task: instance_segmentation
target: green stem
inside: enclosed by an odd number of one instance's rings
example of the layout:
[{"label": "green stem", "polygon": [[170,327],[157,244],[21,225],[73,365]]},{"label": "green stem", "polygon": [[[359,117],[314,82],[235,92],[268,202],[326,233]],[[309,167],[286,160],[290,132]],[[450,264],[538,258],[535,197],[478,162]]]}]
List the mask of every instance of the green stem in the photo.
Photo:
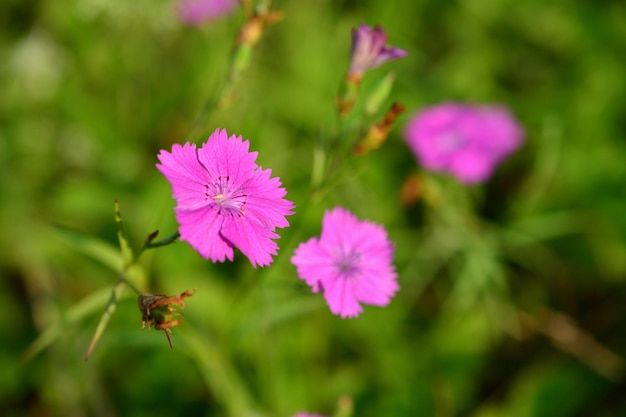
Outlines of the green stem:
[{"label": "green stem", "polygon": [[322,146],[318,146],[314,148],[311,178],[311,188],[316,191],[321,185],[324,179],[324,175],[326,166],[326,154]]},{"label": "green stem", "polygon": [[114,284],[109,297],[104,313],[103,313],[95,331],[85,356],[85,361],[88,361],[97,343],[101,337],[115,311],[120,299],[122,295],[123,288],[122,283],[130,284],[121,274]]},{"label": "green stem", "polygon": [[124,283],[138,296],[140,296],[142,293],[134,284],[122,275],[118,277],[118,281],[120,281]]},{"label": "green stem", "polygon": [[155,242],[150,242],[146,245],[146,249],[151,249],[159,247],[168,245],[175,242],[180,236],[180,233],[177,231],[171,235],[159,241]]},{"label": "green stem", "polygon": [[158,230],[148,235],[142,247],[140,248],[135,256],[131,265],[137,262],[142,253],[147,249],[151,249],[159,247],[166,246],[175,242],[180,236],[178,231],[167,237],[157,242],[152,242],[158,234]]}]

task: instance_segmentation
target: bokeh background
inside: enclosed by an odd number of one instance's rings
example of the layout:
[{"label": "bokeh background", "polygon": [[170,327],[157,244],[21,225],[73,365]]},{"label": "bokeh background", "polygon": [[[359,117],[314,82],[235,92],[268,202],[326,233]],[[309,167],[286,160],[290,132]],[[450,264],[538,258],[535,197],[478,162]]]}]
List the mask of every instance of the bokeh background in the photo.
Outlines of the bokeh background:
[{"label": "bokeh background", "polygon": [[[266,28],[228,108],[205,107],[228,75],[233,44],[244,21],[242,10],[195,28],[178,21],[175,0],[3,0],[0,11],[0,416],[289,416],[302,409],[331,416],[352,401],[355,416],[626,416],[626,215],[626,4],[622,1],[515,0],[273,1],[270,7],[283,12],[283,20]],[[127,291],[88,363],[83,359],[120,267],[112,202],[119,200],[129,239],[135,248],[156,228],[165,236],[176,230],[170,186],[155,168],[157,152],[189,139],[201,144],[217,126],[248,138],[260,164],[281,178],[297,208],[279,242],[281,249],[272,267],[254,270],[240,253],[233,263],[212,265],[183,242],[144,253],[137,285],[146,291],[175,294],[195,287],[197,295],[186,300],[184,325],[174,329],[172,351],[161,331],[143,329],[134,293]],[[338,204],[386,227],[394,243],[401,290],[387,308],[367,307],[360,317],[345,321],[331,314],[323,300],[299,280],[289,259],[297,243],[319,233],[323,211]],[[447,100],[506,104],[526,130],[526,142],[485,185],[464,187],[444,175],[423,172],[403,141],[403,125],[420,108]],[[362,87],[365,92],[392,70],[396,81],[385,106],[396,100],[407,107],[383,147],[366,155],[344,159],[333,181],[314,194],[310,186],[313,153],[338,130],[335,98],[349,62],[350,30],[363,23],[385,27],[391,44],[408,50],[409,56],[367,73]]]}]

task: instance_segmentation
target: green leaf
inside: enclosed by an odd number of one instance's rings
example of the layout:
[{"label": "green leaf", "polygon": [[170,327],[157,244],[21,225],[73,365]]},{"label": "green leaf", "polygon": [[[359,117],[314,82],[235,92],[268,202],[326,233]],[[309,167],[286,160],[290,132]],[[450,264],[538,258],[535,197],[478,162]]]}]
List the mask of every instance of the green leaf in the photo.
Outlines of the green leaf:
[{"label": "green leaf", "polygon": [[123,223],[120,210],[119,204],[116,199],[114,203],[115,209],[115,220],[117,228],[117,233],[120,246],[124,269],[130,266],[134,261],[134,255],[124,231]]},{"label": "green leaf", "polygon": [[114,201],[115,213],[115,219],[123,264],[122,272],[111,290],[109,300],[99,322],[88,349],[85,358],[85,362],[89,359],[95,346],[107,327],[112,316],[122,296],[125,285],[128,285],[137,292],[139,292],[135,286],[125,276],[131,275],[137,280],[143,280],[143,271],[135,263],[135,257],[124,231],[123,223],[118,201]]},{"label": "green leaf", "polygon": [[46,348],[58,338],[66,328],[88,317],[101,310],[103,305],[105,305],[107,298],[110,298],[108,289],[102,289],[91,294],[81,300],[68,309],[65,317],[46,329],[26,350],[22,356],[22,361],[29,361]]},{"label": "green leaf", "polygon": [[378,113],[381,107],[390,94],[395,80],[395,74],[390,72],[382,79],[378,82],[372,92],[368,96],[365,102],[364,111],[366,115],[370,116]]},{"label": "green leaf", "polygon": [[121,299],[126,281],[120,277],[115,283],[110,293],[109,300],[98,324],[91,341],[85,357],[85,362],[89,359],[95,346],[107,327],[112,316],[116,309],[117,305]]},{"label": "green leaf", "polygon": [[102,240],[92,237],[79,234],[66,229],[57,228],[57,237],[76,251],[96,260],[107,266],[117,273],[121,272],[122,262],[122,258],[120,254],[119,249]]}]

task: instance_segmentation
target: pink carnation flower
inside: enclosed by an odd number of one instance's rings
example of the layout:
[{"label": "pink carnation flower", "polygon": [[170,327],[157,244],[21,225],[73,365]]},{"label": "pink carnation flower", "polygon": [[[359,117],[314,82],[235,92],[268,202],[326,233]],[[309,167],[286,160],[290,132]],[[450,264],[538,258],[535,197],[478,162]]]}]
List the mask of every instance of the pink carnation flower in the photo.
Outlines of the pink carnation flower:
[{"label": "pink carnation flower", "polygon": [[351,61],[348,76],[356,79],[360,79],[365,71],[375,68],[388,61],[401,58],[407,56],[407,51],[386,45],[387,36],[384,30],[378,26],[373,28],[362,23],[358,28],[352,30],[352,38]]},{"label": "pink carnation flower", "polygon": [[357,317],[362,310],[360,303],[382,306],[386,306],[399,287],[396,281],[397,275],[392,263],[394,249],[383,227],[368,221],[359,221],[355,216],[345,209],[338,207],[324,214],[321,238],[313,238],[299,245],[290,261],[296,266],[299,276],[316,292],[323,292],[332,313],[344,317]]},{"label": "pink carnation flower", "polygon": [[448,172],[465,184],[479,183],[486,181],[500,162],[521,146],[523,139],[523,131],[508,110],[499,106],[473,106],[450,102],[427,108],[417,113],[407,125],[405,134],[408,144],[423,167],[431,171]]},{"label": "pink carnation flower", "polygon": [[183,0],[178,5],[178,13],[181,20],[191,25],[199,25],[205,22],[219,18],[232,12],[237,6],[237,0]]},{"label": "pink carnation flower", "polygon": [[171,154],[163,149],[158,156],[160,163],[157,167],[172,185],[173,195],[177,203],[175,210],[179,226],[180,239],[187,242],[206,259],[223,262],[226,258],[232,261],[235,246],[249,259],[253,266],[266,266],[272,263],[272,256],[277,254],[278,245],[272,240],[279,237],[275,232],[275,228],[283,228],[289,225],[285,216],[293,214],[294,203],[283,198],[286,192],[278,178],[271,178],[271,169],[264,170],[255,163],[257,152],[249,152],[249,142],[233,135],[228,137],[226,131],[217,129],[198,150],[195,144],[187,143],[183,146],[174,143]]},{"label": "pink carnation flower", "polygon": [[304,412],[300,412],[296,414],[291,417],[325,417],[325,416],[317,414],[313,414]]}]

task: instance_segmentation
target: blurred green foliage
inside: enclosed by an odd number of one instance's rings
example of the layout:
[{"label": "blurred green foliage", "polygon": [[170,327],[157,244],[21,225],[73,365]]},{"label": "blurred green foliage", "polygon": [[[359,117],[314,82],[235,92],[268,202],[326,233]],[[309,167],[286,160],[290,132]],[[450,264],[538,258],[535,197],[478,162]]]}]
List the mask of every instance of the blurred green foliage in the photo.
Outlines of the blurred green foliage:
[{"label": "blurred green foliage", "polygon": [[[284,12],[283,20],[267,27],[229,107],[202,113],[227,76],[234,41],[245,18],[241,12],[198,28],[185,26],[176,19],[174,0],[81,0],[33,1],[7,0],[0,5],[0,257],[1,279],[0,416],[55,416],[256,415],[286,417],[302,409],[332,415],[342,395],[354,399],[354,416],[626,416],[624,361],[626,346],[626,6],[622,1],[528,0],[273,1],[272,8]],[[240,253],[233,263],[211,265],[184,243],[146,252],[140,262],[146,277],[142,290],[173,295],[194,287],[198,293],[186,301],[184,324],[174,330],[172,352],[161,332],[143,330],[134,294],[127,291],[89,362],[82,361],[120,267],[112,201],[119,200],[132,247],[136,248],[156,228],[166,235],[176,230],[170,186],[154,167],[157,152],[189,139],[200,144],[218,126],[249,139],[261,165],[281,178],[297,208],[289,229],[281,230],[280,253],[271,267],[255,271]],[[401,290],[387,308],[368,307],[358,319],[340,320],[297,277],[289,259],[297,243],[319,232],[324,209],[343,204],[362,218],[385,224],[394,243]],[[403,141],[402,126],[415,110],[445,100],[506,103],[525,127],[528,141],[485,186],[464,188],[447,177],[422,172]],[[350,57],[350,29],[362,23],[383,25],[392,45],[407,49],[410,56],[367,73],[362,88],[366,92],[391,70],[396,76],[390,99],[407,107],[382,149],[344,162],[340,178],[312,197],[310,182],[313,155],[320,141],[333,135],[338,124],[334,100]],[[402,205],[400,195],[405,179],[418,172],[422,192],[416,205]],[[23,356],[37,339],[43,349],[27,361]]]}]

